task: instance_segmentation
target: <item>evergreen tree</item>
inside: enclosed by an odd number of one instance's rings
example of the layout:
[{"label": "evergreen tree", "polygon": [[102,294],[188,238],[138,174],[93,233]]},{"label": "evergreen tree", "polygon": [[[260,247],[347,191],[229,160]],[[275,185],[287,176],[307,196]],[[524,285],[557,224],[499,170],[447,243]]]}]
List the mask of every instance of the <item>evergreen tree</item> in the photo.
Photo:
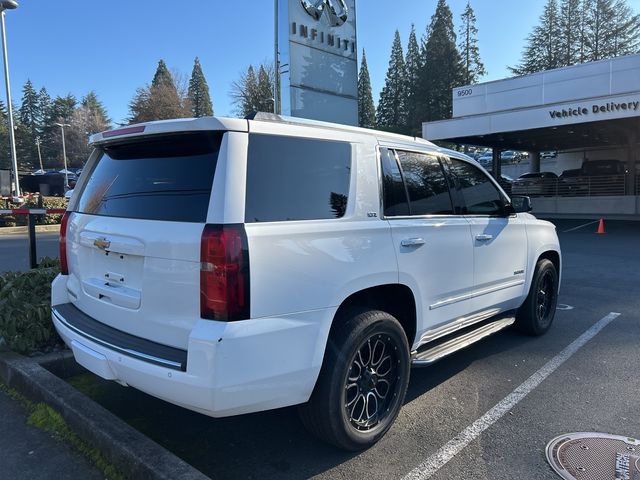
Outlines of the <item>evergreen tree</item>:
[{"label": "evergreen tree", "polygon": [[111,124],[111,120],[108,116],[106,109],[100,100],[99,100],[95,91],[90,91],[82,100],[80,106],[76,111],[76,115],[81,114],[85,119],[85,129],[88,136],[108,129]]},{"label": "evergreen tree", "polygon": [[589,0],[585,12],[586,48],[588,61],[593,61],[637,52],[640,41],[640,14],[635,14],[625,0]]},{"label": "evergreen tree", "polygon": [[410,32],[405,62],[406,76],[406,96],[407,102],[406,106],[407,118],[407,126],[406,133],[415,136],[420,136],[421,127],[420,110],[420,76],[422,68],[422,60],[420,54],[420,48],[418,43],[414,25],[413,24]]},{"label": "evergreen tree", "polygon": [[41,119],[39,100],[38,95],[31,81],[28,79],[23,88],[23,93],[21,106],[19,110],[19,118],[21,123],[26,126],[34,137],[34,139],[41,127],[42,117]]},{"label": "evergreen tree", "polygon": [[6,107],[3,101],[0,99],[0,169],[11,169],[12,167],[10,152],[8,129],[8,115]]},{"label": "evergreen tree", "polygon": [[428,28],[428,32],[423,41],[422,49],[423,65],[420,82],[420,94],[425,100],[422,110],[422,121],[432,121],[450,118],[452,114],[452,89],[462,83],[462,62],[456,46],[456,35],[454,30],[452,13],[445,0],[438,0],[437,6]]},{"label": "evergreen tree", "polygon": [[528,37],[522,60],[519,66],[510,69],[517,75],[523,75],[533,73],[539,71],[552,69],[561,66],[561,48],[559,40],[561,36],[558,5],[557,0],[547,0],[543,13],[539,19],[539,23]]},{"label": "evergreen tree", "polygon": [[477,36],[478,32],[475,13],[468,1],[466,7],[461,17],[461,24],[459,32],[460,40],[459,49],[463,64],[462,65],[462,83],[469,85],[477,83],[480,78],[486,74],[485,68],[480,56]]},{"label": "evergreen tree", "polygon": [[40,116],[40,124],[41,128],[40,133],[41,134],[45,127],[47,121],[50,117],[50,112],[52,104],[52,101],[45,87],[42,87],[38,94],[38,109]]},{"label": "evergreen tree", "polygon": [[559,62],[559,66],[566,66],[575,64],[581,62],[581,41],[582,37],[581,33],[582,25],[582,0],[562,0],[559,12],[559,25],[560,37],[558,38],[559,44],[559,53],[560,57]]},{"label": "evergreen tree", "polygon": [[31,81],[28,79],[23,88],[23,94],[21,106],[17,111],[18,115],[16,123],[16,147],[21,165],[27,167],[37,162],[36,138],[42,126],[42,120],[39,108],[38,95]]},{"label": "evergreen tree", "polygon": [[157,68],[153,78],[151,86],[156,88],[162,86],[170,88],[175,88],[174,80],[172,75],[169,71],[167,66],[163,59],[159,60]]},{"label": "evergreen tree", "polygon": [[260,65],[258,73],[257,96],[255,102],[257,106],[257,111],[264,112],[273,112],[274,110],[273,94],[274,92],[272,76],[265,66],[266,65]]},{"label": "evergreen tree", "polygon": [[358,78],[358,110],[359,126],[366,128],[375,128],[375,108],[372,95],[372,91],[369,72],[366,57],[364,49],[363,51],[361,66]]},{"label": "evergreen tree", "polygon": [[406,108],[407,101],[406,94],[406,73],[404,57],[399,31],[396,30],[392,47],[388,70],[386,75],[385,84],[381,92],[376,115],[376,122],[379,127],[386,130],[399,132],[405,130],[407,121]]},{"label": "evergreen tree", "polygon": [[213,116],[214,112],[210,96],[209,88],[198,57],[195,57],[194,65],[189,83],[188,92],[188,97],[190,101],[193,114],[194,117]]},{"label": "evergreen tree", "polygon": [[[74,114],[77,104],[77,98],[71,94],[64,97],[58,96],[51,103],[44,125],[42,135],[42,146],[43,162],[46,167],[59,169],[63,169],[62,143],[60,127],[54,124],[58,123],[69,124]],[[65,134],[68,132],[65,128]]]},{"label": "evergreen tree", "polygon": [[90,112],[99,119],[100,123],[104,124],[107,128],[111,125],[111,120],[108,115],[106,109],[100,100],[99,100],[95,91],[91,91],[81,99],[81,106],[86,108]]},{"label": "evergreen tree", "polygon": [[237,109],[237,114],[241,117],[245,117],[255,112],[259,112],[259,105],[257,104],[258,92],[258,82],[254,68],[251,64],[247,69],[246,73],[242,73],[239,79],[233,82],[231,94],[233,101]]},{"label": "evergreen tree", "polygon": [[559,7],[557,0],[548,0],[539,23],[529,35],[520,65],[510,69],[517,74],[527,74],[559,67],[635,53],[640,49],[640,14],[635,14],[626,0],[562,0]]},{"label": "evergreen tree", "polygon": [[73,94],[69,94],[64,97],[59,96],[54,99],[49,114],[52,121],[47,123],[60,122],[65,122],[69,121],[73,114],[78,103],[76,98]]},{"label": "evergreen tree", "polygon": [[182,97],[179,91],[173,76],[169,71],[164,61],[160,60],[152,81],[151,85],[137,89],[136,93],[129,106],[130,112],[129,123],[138,123],[157,120],[190,117],[192,114],[188,99]]}]

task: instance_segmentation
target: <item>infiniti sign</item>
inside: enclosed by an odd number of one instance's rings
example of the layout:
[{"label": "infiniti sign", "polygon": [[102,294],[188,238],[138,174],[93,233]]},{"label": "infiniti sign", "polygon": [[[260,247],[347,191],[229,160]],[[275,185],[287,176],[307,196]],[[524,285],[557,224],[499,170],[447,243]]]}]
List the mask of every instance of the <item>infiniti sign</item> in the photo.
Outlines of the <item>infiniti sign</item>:
[{"label": "infiniti sign", "polygon": [[313,17],[316,21],[320,20],[325,10],[326,10],[329,18],[329,22],[332,27],[338,27],[343,25],[348,19],[348,15],[349,11],[345,0],[301,0],[302,5],[308,14]]}]

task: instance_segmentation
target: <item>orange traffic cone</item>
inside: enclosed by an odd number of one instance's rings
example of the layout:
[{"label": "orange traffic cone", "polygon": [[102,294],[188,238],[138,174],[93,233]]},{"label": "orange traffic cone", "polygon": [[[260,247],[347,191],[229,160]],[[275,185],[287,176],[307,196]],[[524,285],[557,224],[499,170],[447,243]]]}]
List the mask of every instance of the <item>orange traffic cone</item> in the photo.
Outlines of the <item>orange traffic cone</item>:
[{"label": "orange traffic cone", "polygon": [[598,231],[597,229],[597,234],[605,234],[604,219],[601,218],[599,222]]}]

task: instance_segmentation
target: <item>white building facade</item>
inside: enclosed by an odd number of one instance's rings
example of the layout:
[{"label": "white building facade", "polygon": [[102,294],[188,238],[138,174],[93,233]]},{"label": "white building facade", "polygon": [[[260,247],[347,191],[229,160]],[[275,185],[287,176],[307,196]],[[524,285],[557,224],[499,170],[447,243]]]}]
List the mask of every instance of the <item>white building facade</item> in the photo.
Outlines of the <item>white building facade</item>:
[{"label": "white building facade", "polygon": [[[554,195],[541,195],[533,200],[535,212],[552,216],[592,216],[607,215],[612,217],[631,218],[640,214],[640,54],[546,71],[525,76],[461,87],[453,89],[453,119],[423,123],[423,137],[432,141],[444,141],[459,144],[494,148],[493,174],[499,176],[503,167],[517,173],[547,171],[560,175]],[[501,166],[499,151],[514,150],[531,152],[530,161],[514,167]],[[617,177],[586,175],[595,161],[624,164]],[[579,189],[569,187],[562,174],[570,170],[578,177]],[[556,157],[540,159],[540,152],[558,152]],[[579,168],[586,173],[581,177]]]}]

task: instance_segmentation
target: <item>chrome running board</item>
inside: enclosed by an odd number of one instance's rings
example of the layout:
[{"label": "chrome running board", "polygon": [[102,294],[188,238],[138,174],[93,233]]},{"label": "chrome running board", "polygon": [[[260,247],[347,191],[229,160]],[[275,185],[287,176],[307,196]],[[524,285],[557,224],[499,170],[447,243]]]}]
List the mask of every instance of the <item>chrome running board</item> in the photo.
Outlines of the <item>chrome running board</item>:
[{"label": "chrome running board", "polygon": [[469,346],[499,331],[512,325],[515,321],[515,317],[506,317],[486,324],[476,329],[441,343],[423,351],[415,352],[412,356],[412,366],[427,366],[439,360],[444,357]]}]

